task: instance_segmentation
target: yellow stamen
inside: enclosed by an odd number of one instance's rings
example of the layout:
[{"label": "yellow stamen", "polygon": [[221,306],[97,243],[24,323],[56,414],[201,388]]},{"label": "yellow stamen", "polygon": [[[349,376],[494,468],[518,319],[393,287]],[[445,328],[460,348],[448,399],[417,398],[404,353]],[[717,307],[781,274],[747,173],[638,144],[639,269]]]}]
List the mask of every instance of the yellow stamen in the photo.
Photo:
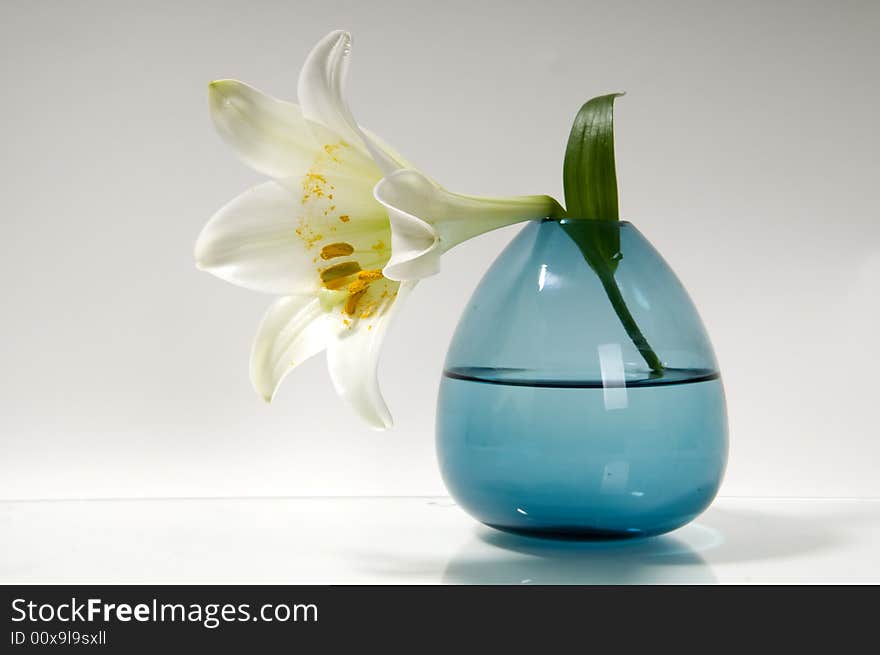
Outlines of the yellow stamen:
[{"label": "yellow stamen", "polygon": [[327,260],[338,257],[351,255],[354,251],[353,245],[343,242],[326,244],[322,249],[320,255],[322,259]]},{"label": "yellow stamen", "polygon": [[358,292],[350,295],[345,304],[343,311],[348,315],[353,317],[357,310],[357,305],[359,301],[364,295],[366,292],[366,288]]},{"label": "yellow stamen", "polygon": [[321,280],[326,284],[341,279],[359,272],[361,268],[358,262],[354,261],[340,263],[327,268],[320,272]]}]

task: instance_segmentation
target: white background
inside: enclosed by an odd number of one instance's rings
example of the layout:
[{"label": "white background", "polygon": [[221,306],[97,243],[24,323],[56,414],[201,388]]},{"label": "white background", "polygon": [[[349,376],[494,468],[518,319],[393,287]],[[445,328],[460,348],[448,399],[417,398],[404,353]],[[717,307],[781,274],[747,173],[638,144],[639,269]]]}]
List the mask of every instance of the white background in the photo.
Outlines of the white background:
[{"label": "white background", "polygon": [[445,257],[443,274],[422,284],[390,333],[380,375],[397,424],[393,432],[371,433],[333,395],[321,357],[291,374],[272,407],[255,397],[246,378],[250,340],[270,298],[239,290],[194,269],[191,248],[202,225],[220,205],[261,179],[240,164],[213,133],[207,113],[206,83],[214,78],[235,77],[292,100],[299,67],[312,44],[332,28],[351,29],[355,38],[349,97],[357,117],[450,189],[487,195],[549,193],[561,198],[561,158],[572,117],[584,99],[625,89],[615,113],[622,212],[652,240],[689,288],[713,337],[728,392],[732,445],[724,495],[880,496],[877,402],[880,258],[880,220],[877,209],[880,4],[873,2],[586,2],[30,2],[5,0],[0,8],[0,65],[3,69],[0,272],[5,282],[0,318],[0,498],[422,494],[444,493],[433,455],[434,402],[445,350],[461,309],[487,266],[516,231],[513,227],[467,243]]}]

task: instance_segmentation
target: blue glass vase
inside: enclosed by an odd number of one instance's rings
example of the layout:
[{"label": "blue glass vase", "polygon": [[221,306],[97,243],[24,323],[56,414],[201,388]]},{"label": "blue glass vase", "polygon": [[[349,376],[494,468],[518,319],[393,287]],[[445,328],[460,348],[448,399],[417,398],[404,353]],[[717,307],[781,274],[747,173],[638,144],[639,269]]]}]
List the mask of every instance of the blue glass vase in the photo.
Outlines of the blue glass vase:
[{"label": "blue glass vase", "polygon": [[594,539],[655,535],[678,528],[700,514],[716,495],[726,466],[728,439],[725,399],[716,361],[707,333],[686,290],[659,254],[630,222],[589,221],[592,229],[614,240],[617,249],[612,280],[634,323],[662,363],[662,371],[652,370],[612,303],[608,284],[604,285],[561,221],[530,222],[507,247],[486,274],[465,309],[449,350],[440,389],[437,417],[437,451],[442,475],[449,491],[460,506],[484,524],[506,531],[542,536]]}]

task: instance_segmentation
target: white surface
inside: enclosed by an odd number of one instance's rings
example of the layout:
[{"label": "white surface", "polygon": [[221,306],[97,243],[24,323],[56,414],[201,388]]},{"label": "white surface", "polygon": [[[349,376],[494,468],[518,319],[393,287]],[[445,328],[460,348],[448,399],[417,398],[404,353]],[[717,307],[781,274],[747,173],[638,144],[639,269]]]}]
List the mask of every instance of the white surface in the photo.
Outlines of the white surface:
[{"label": "white surface", "polygon": [[698,521],[663,537],[623,542],[573,543],[515,537],[478,525],[446,498],[246,499],[28,502],[0,502],[0,583],[238,583],[345,584],[474,583],[478,584],[779,583],[880,583],[880,501],[720,498]]},{"label": "white surface", "polygon": [[433,453],[433,412],[442,361],[460,311],[483,272],[517,228],[493,233],[450,252],[440,276],[420,284],[392,329],[380,376],[398,427],[389,434],[374,435],[354,419],[333,395],[321,357],[289,376],[272,408],[255,396],[246,377],[250,342],[270,298],[237,289],[195,270],[191,253],[198,232],[213,212],[260,178],[238,162],[212,130],[207,110],[207,82],[233,76],[292,100],[299,68],[311,45],[333,27],[355,34],[349,96],[357,117],[450,190],[485,194],[562,193],[561,162],[573,114],[589,96],[625,89],[615,114],[622,215],[636,223],[683,279],[704,318],[718,353],[730,402],[731,458],[723,494],[778,496],[880,496],[880,447],[876,419],[877,335],[880,331],[880,222],[877,210],[880,3],[869,0],[745,2],[561,0],[530,2],[453,0],[204,2],[112,0],[0,2],[0,40],[3,50],[0,276],[5,281],[0,316],[0,498],[186,496],[407,495],[444,493]]}]

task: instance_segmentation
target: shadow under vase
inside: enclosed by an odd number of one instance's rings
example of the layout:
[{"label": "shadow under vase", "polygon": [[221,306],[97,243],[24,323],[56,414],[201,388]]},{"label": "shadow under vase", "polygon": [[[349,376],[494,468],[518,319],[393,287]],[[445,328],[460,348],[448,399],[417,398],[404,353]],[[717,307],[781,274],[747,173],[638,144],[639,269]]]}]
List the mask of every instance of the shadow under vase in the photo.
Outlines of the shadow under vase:
[{"label": "shadow under vase", "polygon": [[[450,584],[538,584],[542,585],[589,584],[713,584],[717,582],[711,568],[695,548],[682,539],[667,535],[626,540],[584,541],[539,538],[498,531],[478,526],[474,537],[449,561],[443,575],[443,582]],[[690,526],[691,540],[707,546],[718,539],[717,535],[698,526]]]}]

